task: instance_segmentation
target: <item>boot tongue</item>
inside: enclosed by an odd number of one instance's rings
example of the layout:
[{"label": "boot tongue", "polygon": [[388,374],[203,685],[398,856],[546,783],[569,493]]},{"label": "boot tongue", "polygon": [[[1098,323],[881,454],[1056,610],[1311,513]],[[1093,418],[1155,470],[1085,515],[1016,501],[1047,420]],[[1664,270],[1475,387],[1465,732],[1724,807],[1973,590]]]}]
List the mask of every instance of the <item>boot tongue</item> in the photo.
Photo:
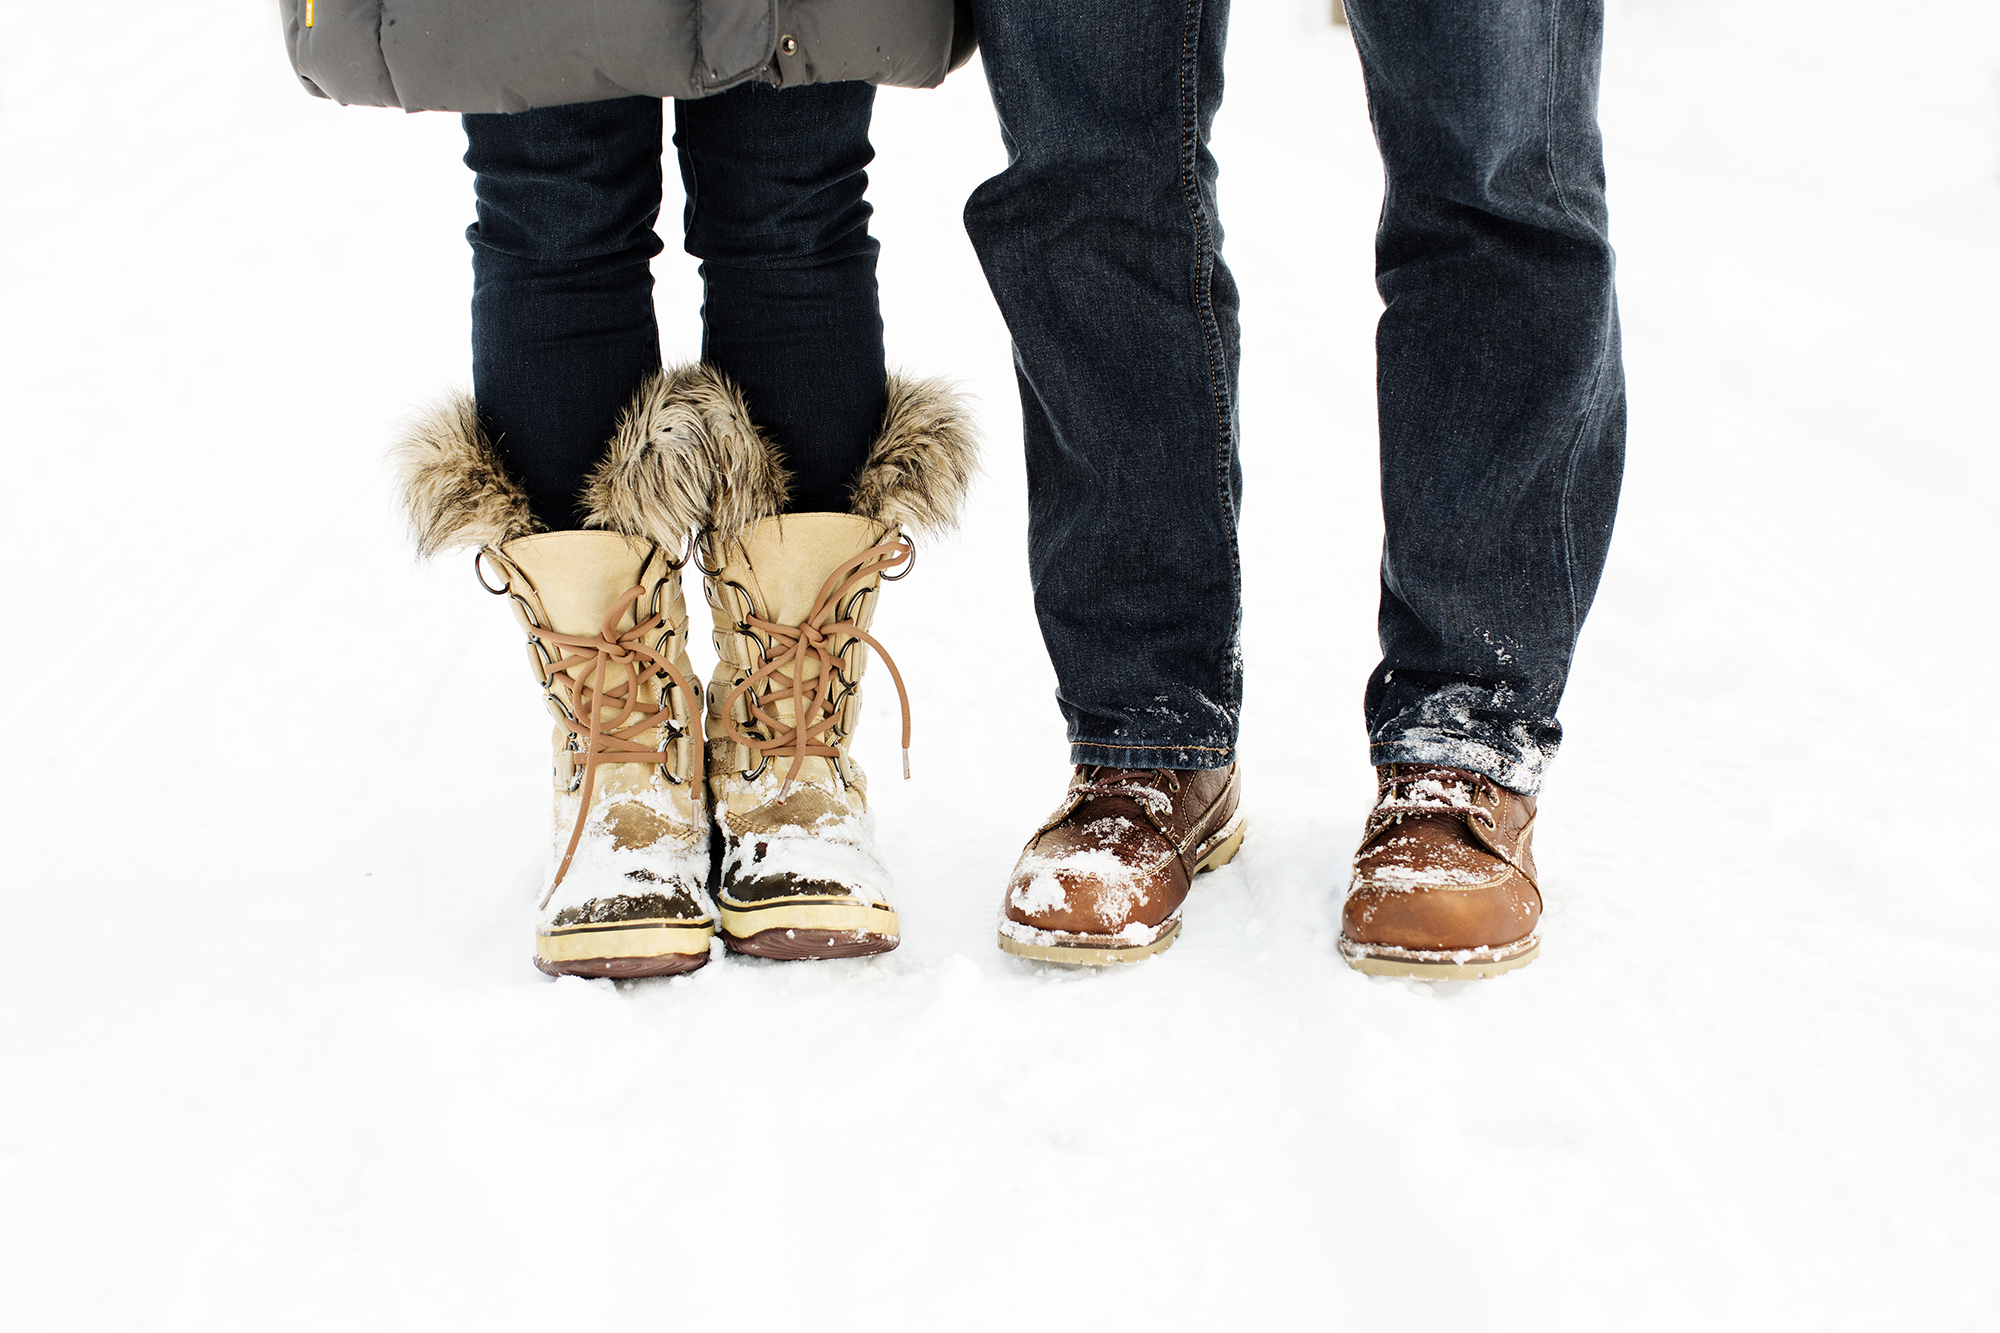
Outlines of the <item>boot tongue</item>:
[{"label": "boot tongue", "polygon": [[[566,531],[519,538],[501,547],[502,556],[514,563],[534,586],[530,600],[537,603],[546,627],[558,634],[594,638],[602,633],[605,614],[638,583],[643,572],[657,579],[666,566],[658,559],[648,566],[653,544],[608,532]],[[595,790],[596,804],[614,793],[651,789],[657,776],[650,766],[607,764],[600,768]],[[614,634],[631,628],[651,612],[649,597],[641,597],[614,623]],[[608,692],[625,685],[631,665],[613,660],[606,662],[600,684]],[[630,725],[634,719],[614,705],[606,704],[597,719],[600,726]],[[659,699],[656,687],[640,682],[640,697],[650,703]],[[546,649],[552,659],[562,659],[575,650],[549,644]],[[574,710],[576,698],[566,693],[561,697]]]},{"label": "boot tongue", "polygon": [[724,577],[739,577],[763,618],[782,624],[799,624],[813,608],[828,577],[843,563],[887,538],[887,529],[880,522],[851,515],[820,513],[788,515],[756,526],[728,544],[725,555],[732,567]]},{"label": "boot tongue", "polygon": [[[568,635],[595,635],[601,630],[604,615],[615,601],[637,583],[652,545],[610,532],[571,531],[535,535],[506,543],[501,552],[528,576],[554,631]],[[619,623],[622,628],[637,623],[629,612]],[[637,605],[634,610],[643,616],[645,608]]]},{"label": "boot tongue", "polygon": [[1080,803],[1124,802],[1162,818],[1169,816],[1173,809],[1173,800],[1157,769],[1121,769],[1100,767],[1083,769],[1084,779],[1073,784],[1072,792],[1080,796]]}]

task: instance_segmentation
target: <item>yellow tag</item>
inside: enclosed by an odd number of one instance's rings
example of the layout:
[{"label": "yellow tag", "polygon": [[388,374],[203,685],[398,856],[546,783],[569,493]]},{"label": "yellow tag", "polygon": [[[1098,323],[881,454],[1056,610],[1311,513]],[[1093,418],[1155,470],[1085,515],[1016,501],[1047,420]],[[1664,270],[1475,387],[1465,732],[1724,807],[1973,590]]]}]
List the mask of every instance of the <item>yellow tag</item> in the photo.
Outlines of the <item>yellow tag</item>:
[{"label": "yellow tag", "polygon": [[309,28],[314,27],[314,0],[306,0],[304,15],[304,27]]}]

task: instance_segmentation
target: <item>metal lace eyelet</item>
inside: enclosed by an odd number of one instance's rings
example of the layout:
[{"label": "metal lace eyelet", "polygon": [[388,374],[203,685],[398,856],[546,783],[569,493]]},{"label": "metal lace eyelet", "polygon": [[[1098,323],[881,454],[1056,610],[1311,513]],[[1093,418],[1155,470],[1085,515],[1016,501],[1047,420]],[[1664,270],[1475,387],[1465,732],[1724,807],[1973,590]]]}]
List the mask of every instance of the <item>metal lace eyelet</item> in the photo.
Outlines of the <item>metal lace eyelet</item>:
[{"label": "metal lace eyelet", "polygon": [[915,543],[905,534],[899,534],[903,542],[907,545],[910,552],[910,557],[902,566],[901,573],[892,574],[885,573],[879,575],[880,581],[891,582],[900,581],[908,576],[914,570],[917,549]]},{"label": "metal lace eyelet", "polygon": [[496,596],[505,595],[511,590],[511,583],[503,580],[502,587],[496,588],[487,581],[484,574],[484,563],[488,553],[487,548],[481,547],[475,553],[475,575],[483,588],[491,594]]}]

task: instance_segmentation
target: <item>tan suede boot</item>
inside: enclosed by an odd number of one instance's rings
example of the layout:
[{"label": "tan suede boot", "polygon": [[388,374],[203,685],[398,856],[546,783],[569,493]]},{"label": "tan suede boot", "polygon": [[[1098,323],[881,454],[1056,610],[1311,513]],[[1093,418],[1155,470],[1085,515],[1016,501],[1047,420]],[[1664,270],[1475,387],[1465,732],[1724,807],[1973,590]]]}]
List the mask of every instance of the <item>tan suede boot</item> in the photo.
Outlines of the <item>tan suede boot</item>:
[{"label": "tan suede boot", "polygon": [[709,870],[708,812],[701,780],[700,689],[686,653],[688,619],[678,568],[653,544],[603,532],[558,532],[521,538],[482,553],[504,578],[503,591],[528,635],[531,662],[554,718],[556,861],[537,921],[536,965],[549,974],[636,977],[689,971],[706,963],[717,917],[706,887]]},{"label": "tan suede boot", "polygon": [[[828,958],[881,953],[897,947],[900,932],[888,874],[875,849],[866,777],[848,749],[860,718],[861,686],[869,647],[881,648],[868,632],[884,574],[909,563],[913,547],[880,522],[842,514],[800,514],[766,520],[711,550],[705,585],[715,622],[715,642],[721,659],[710,687],[708,780],[721,842],[718,901],[724,938],[731,950],[773,958]],[[903,697],[905,777],[911,718]],[[884,663],[902,694],[901,675],[884,652]]]},{"label": "tan suede boot", "polygon": [[[956,395],[942,385],[890,378],[884,422],[854,485],[851,513],[782,514],[788,477],[776,452],[758,431],[733,385],[709,369],[692,367],[665,373],[659,394],[635,406],[585,497],[605,527],[667,543],[694,510],[720,661],[709,692],[707,768],[719,855],[716,895],[723,937],[731,950],[784,960],[884,953],[900,941],[889,876],[874,845],[866,779],[848,749],[859,718],[860,684],[872,646],[901,689],[900,674],[869,632],[884,575],[909,564],[914,549],[902,529],[937,531],[952,526],[973,470],[974,437]],[[910,717],[905,698],[903,745],[908,752]]]},{"label": "tan suede boot", "polygon": [[1378,799],[1358,850],[1342,915],[1339,949],[1351,966],[1365,973],[1439,979],[1488,977],[1524,966],[1538,955],[1537,925],[1542,907],[1531,848],[1536,802],[1471,771],[1427,765],[1385,765],[1378,768]]},{"label": "tan suede boot", "polygon": [[408,503],[423,551],[478,545],[481,583],[507,599],[528,636],[529,662],[554,718],[555,843],[553,864],[536,920],[535,966],[551,974],[639,977],[688,971],[706,963],[717,918],[707,893],[709,820],[701,775],[700,690],[686,653],[687,615],[678,566],[657,544],[603,531],[535,534],[524,496],[495,459],[469,400],[460,399],[420,423],[401,449]]}]

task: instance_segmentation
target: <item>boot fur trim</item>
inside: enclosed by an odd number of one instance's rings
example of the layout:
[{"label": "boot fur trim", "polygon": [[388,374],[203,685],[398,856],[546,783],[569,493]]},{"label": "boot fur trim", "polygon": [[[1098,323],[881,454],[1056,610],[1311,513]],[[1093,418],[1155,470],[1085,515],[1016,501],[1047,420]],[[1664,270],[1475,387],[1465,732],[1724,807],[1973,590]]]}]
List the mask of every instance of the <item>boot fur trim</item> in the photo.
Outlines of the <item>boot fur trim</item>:
[{"label": "boot fur trim", "polygon": [[[590,525],[679,549],[692,531],[732,537],[757,522],[783,513],[792,480],[777,449],[752,420],[742,392],[727,376],[705,364],[694,364],[658,371],[639,388],[583,494]],[[945,380],[912,380],[890,375],[883,424],[854,485],[850,513],[932,534],[953,528],[976,468],[977,439],[962,398]]]},{"label": "boot fur trim", "polygon": [[932,535],[953,529],[976,470],[977,436],[962,396],[944,379],[913,380],[891,374],[882,428],[854,485],[850,509],[853,514]]},{"label": "boot fur trim", "polygon": [[731,534],[783,510],[791,482],[777,450],[751,420],[742,391],[722,373],[702,363],[659,370],[647,379],[621,417],[606,452],[583,492],[589,525],[652,540],[670,551],[683,548],[694,530],[711,530]]},{"label": "boot fur trim", "polygon": [[526,491],[505,470],[485,434],[472,397],[460,392],[414,421],[391,453],[400,476],[402,498],[421,557],[459,547],[494,546],[540,530],[542,525],[531,515]]}]

